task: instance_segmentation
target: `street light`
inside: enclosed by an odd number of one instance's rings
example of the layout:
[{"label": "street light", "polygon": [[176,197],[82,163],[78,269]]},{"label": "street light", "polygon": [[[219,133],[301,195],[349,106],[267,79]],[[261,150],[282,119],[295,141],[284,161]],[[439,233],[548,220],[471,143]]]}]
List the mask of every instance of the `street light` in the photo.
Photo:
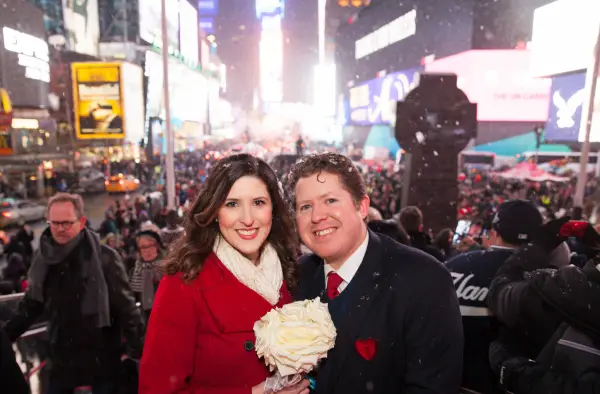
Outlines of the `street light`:
[{"label": "street light", "polygon": [[174,141],[171,123],[169,88],[169,73],[168,42],[166,8],[166,0],[161,0],[161,18],[162,52],[163,74],[163,92],[165,112],[165,134],[167,148],[167,152],[165,162],[165,171],[167,194],[167,209],[176,209],[174,158]]},{"label": "street light", "polygon": [[582,148],[580,160],[580,168],[575,191],[573,217],[575,219],[581,219],[582,215],[585,187],[587,183],[587,169],[590,146],[590,138],[594,108],[594,104],[597,86],[597,81],[600,69],[600,25],[599,25],[597,38],[593,53],[593,60],[590,64],[587,70],[586,79],[587,104],[583,106],[582,119],[582,128],[585,128],[585,138],[582,144]]}]

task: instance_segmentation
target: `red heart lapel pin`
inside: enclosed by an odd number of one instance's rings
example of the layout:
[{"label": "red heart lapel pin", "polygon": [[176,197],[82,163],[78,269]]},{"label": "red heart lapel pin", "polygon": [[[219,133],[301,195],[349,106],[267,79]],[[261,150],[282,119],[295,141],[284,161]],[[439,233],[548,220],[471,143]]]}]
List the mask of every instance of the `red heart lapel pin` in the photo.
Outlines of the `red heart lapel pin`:
[{"label": "red heart lapel pin", "polygon": [[357,351],[364,359],[368,361],[372,360],[375,355],[376,351],[376,343],[375,339],[371,338],[361,339],[356,340],[355,345]]}]

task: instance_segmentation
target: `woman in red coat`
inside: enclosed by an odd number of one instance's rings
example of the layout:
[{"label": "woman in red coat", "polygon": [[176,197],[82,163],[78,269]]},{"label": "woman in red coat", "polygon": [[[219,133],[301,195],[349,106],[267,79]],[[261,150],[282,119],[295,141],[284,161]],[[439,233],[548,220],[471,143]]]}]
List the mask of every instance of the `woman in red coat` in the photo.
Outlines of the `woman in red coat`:
[{"label": "woman in red coat", "polygon": [[[288,208],[281,194],[276,174],[264,161],[245,154],[224,158],[214,166],[198,198],[186,216],[185,223],[185,234],[172,249],[166,264],[166,275],[161,282],[155,297],[140,368],[140,394],[262,394],[266,379],[271,376],[263,360],[259,359],[254,349],[255,337],[252,326],[271,309],[292,302],[289,291],[295,284],[295,271],[297,252],[297,240]],[[308,382],[304,381],[278,392],[284,394],[308,394]]]}]

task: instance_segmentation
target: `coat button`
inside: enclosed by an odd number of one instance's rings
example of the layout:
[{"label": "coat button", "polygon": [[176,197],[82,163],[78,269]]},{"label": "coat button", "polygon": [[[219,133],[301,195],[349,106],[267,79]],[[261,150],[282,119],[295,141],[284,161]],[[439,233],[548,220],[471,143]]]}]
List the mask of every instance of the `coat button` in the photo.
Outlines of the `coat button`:
[{"label": "coat button", "polygon": [[244,342],[244,349],[247,351],[252,351],[254,348],[254,342],[249,340]]}]

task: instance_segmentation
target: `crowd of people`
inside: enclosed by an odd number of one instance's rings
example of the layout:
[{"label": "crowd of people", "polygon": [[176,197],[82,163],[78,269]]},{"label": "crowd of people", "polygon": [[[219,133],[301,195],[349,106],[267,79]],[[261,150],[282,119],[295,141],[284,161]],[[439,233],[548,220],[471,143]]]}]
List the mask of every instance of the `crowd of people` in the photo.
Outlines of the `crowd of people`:
[{"label": "crowd of people", "polygon": [[[9,345],[41,318],[48,322],[48,393],[73,393],[77,387],[89,387],[94,394],[137,392],[146,394],[191,393],[265,393],[276,377],[255,354],[253,324],[270,310],[297,300],[320,298],[327,305],[338,333],[335,346],[312,374],[313,387],[306,378],[277,392],[283,394],[332,393],[560,393],[600,394],[600,235],[588,222],[570,221],[565,212],[571,201],[572,185],[556,187],[538,183],[505,184],[498,180],[480,178],[481,185],[463,191],[459,205],[460,218],[469,220],[469,231],[459,235],[449,228],[433,233],[426,227],[427,213],[412,205],[400,210],[401,175],[378,168],[358,168],[352,161],[336,152],[308,156],[275,168],[245,153],[202,164],[188,162],[180,168],[185,180],[178,185],[178,210],[167,210],[163,192],[116,203],[107,209],[105,219],[97,230],[90,228],[80,196],[60,192],[48,201],[48,228],[42,233],[37,251],[31,249],[31,232],[24,226],[8,247],[8,264],[4,274],[8,293],[26,291],[18,309],[1,330],[0,384],[16,394],[29,392]],[[135,375],[139,364],[139,381],[123,384],[123,368]],[[596,185],[592,179],[586,195],[593,195]],[[356,350],[370,345],[369,354]]]}]

